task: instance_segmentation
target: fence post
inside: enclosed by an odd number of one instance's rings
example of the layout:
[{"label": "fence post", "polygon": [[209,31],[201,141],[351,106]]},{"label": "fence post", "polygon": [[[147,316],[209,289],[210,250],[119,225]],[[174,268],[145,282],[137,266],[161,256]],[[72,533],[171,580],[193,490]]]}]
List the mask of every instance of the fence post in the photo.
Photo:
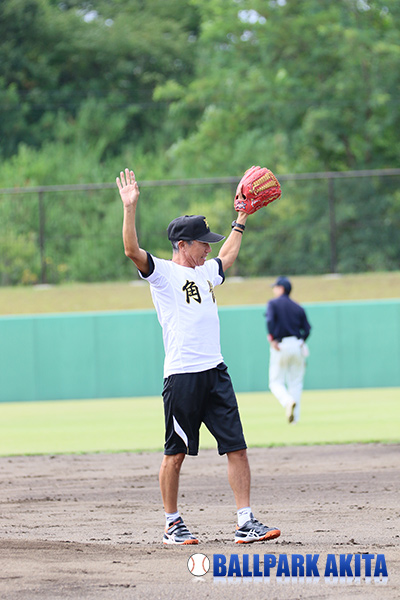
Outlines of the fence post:
[{"label": "fence post", "polygon": [[328,179],[329,192],[328,196],[329,200],[329,218],[330,240],[330,269],[331,273],[337,273],[337,251],[336,228],[335,207],[334,184],[334,180],[331,176]]},{"label": "fence post", "polygon": [[45,245],[45,211],[43,199],[44,191],[39,191],[38,196],[39,220],[39,245],[41,268],[41,275],[40,279],[42,285],[46,283],[46,268]]}]

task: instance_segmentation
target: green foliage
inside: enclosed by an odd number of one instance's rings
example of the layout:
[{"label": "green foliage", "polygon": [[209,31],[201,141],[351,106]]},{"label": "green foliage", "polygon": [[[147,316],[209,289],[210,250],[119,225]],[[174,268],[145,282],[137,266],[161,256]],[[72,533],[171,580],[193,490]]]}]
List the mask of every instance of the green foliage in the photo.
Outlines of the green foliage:
[{"label": "green foliage", "polygon": [[[305,0],[301,2],[279,0],[113,0],[1,0],[0,11],[0,188],[46,185],[111,182],[124,167],[133,167],[140,183],[146,180],[239,175],[252,164],[267,165],[279,176],[286,173],[397,167],[400,151],[398,98],[400,85],[399,4],[396,0]],[[332,234],[336,235],[336,267],[341,272],[398,269],[400,240],[399,199],[395,178],[335,181],[335,233],[330,220],[327,182],[284,183],[282,200],[250,220],[235,272],[249,275],[322,273],[332,269]],[[35,283],[44,277],[51,282],[82,280],[97,281],[132,277],[132,266],[123,254],[121,243],[121,206],[116,189],[88,194],[84,192],[43,194],[41,231],[38,196],[0,197],[0,275],[3,283]],[[138,228],[142,245],[159,256],[170,256],[170,246],[165,234],[168,222],[178,214],[205,213],[215,229],[228,234],[234,189],[229,186],[141,187]]]},{"label": "green foliage", "polygon": [[[333,3],[308,0],[300,3],[288,2],[192,0],[201,13],[203,26],[200,35],[195,77],[188,87],[186,96],[177,100],[179,110],[172,106],[170,116],[181,115],[185,106],[192,107],[197,103],[199,113],[190,134],[173,148],[173,158],[179,168],[185,171],[195,163],[198,172],[224,173],[227,164],[240,172],[250,164],[262,162],[272,165],[282,165],[284,171],[340,170],[370,167],[382,167],[394,164],[399,153],[399,112],[396,108],[400,80],[399,61],[399,46],[395,42],[400,9],[397,2],[360,2],[343,0]],[[249,131],[254,139],[263,141],[243,153],[242,139],[249,140]],[[284,147],[278,142],[287,137]]]},{"label": "green foliage", "polygon": [[40,264],[39,251],[37,243],[38,221],[38,213],[37,206],[34,206],[29,197],[21,199],[13,198],[9,200],[0,196],[0,279],[1,285],[30,284],[39,282],[40,276]]},{"label": "green foliage", "polygon": [[123,116],[126,126],[117,128],[112,135],[120,143],[131,139],[132,135],[147,138],[149,148],[154,137],[148,130],[158,128],[163,119],[166,107],[163,103],[155,104],[152,98],[155,87],[171,77],[184,83],[191,72],[193,44],[188,41],[189,36],[195,37],[198,25],[195,11],[182,0],[165,3],[161,0],[148,0],[145,4],[139,0],[101,1],[88,2],[70,1],[59,3],[48,0],[3,0],[0,7],[0,102],[5,116],[4,123],[0,124],[0,138],[8,137],[1,147],[2,156],[9,156],[16,152],[20,142],[39,147],[44,141],[56,138],[60,113],[66,120],[74,120],[86,98],[101,103],[109,116],[117,112]]},{"label": "green foliage", "polygon": [[5,236],[0,238],[1,273],[0,271],[1,281],[1,285],[6,286],[18,284],[34,284],[39,282],[40,272],[40,266],[34,234],[19,234],[15,237]]}]

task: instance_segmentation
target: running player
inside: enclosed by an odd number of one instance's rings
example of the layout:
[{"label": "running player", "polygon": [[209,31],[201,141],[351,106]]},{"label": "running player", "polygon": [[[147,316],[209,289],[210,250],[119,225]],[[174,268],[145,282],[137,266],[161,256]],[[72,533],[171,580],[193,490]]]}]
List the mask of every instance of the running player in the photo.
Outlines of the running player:
[{"label": "running player", "polygon": [[287,418],[289,423],[297,423],[300,416],[300,404],[303,387],[303,383],[305,372],[305,360],[308,355],[308,348],[305,342],[309,336],[311,328],[304,309],[289,297],[292,287],[289,278],[279,276],[273,286],[274,298],[267,303],[266,318],[266,323],[270,345],[269,386],[271,391],[285,409]]}]

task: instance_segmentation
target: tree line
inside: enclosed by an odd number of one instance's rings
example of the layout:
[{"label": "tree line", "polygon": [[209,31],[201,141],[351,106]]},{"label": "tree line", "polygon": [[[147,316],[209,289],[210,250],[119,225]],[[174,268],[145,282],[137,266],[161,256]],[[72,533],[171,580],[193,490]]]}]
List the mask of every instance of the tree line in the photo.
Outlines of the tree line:
[{"label": "tree line", "polygon": [[[400,6],[396,0],[302,0],[126,0],[3,0],[0,7],[0,188],[42,185],[111,182],[124,166],[134,167],[139,180],[241,175],[252,164],[263,164],[279,174],[397,167],[399,154]],[[329,267],[321,250],[328,216],[327,188],[299,182],[285,186],[285,198],[273,214],[273,243],[264,230],[263,216],[248,238],[248,250],[242,257],[242,270],[255,276],[284,269],[288,272],[325,272]],[[399,219],[400,197],[396,180],[371,179],[337,188],[337,232],[341,241],[338,271],[399,269]],[[47,239],[47,261],[54,266],[54,280],[126,277],[125,268],[113,269],[120,246],[93,249],[92,255],[104,255],[95,273],[72,267],[83,263],[84,240],[120,237],[117,196],[100,194],[89,201],[55,197],[47,208]],[[38,280],[38,212],[36,204],[0,196],[0,266],[3,284]],[[213,211],[218,224],[230,216],[231,190],[207,189],[208,200],[200,187],[197,194],[171,190],[151,194],[152,210],[142,211],[141,239],[153,243],[151,216],[163,215],[170,221],[178,210],[188,212]]]}]

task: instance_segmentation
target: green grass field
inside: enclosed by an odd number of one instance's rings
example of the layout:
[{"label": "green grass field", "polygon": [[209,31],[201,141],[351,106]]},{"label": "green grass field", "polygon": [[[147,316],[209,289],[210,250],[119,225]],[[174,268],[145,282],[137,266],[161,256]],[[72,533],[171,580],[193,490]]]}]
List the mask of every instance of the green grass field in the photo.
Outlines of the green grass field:
[{"label": "green grass field", "polygon": [[[161,450],[163,445],[163,417],[162,400],[158,397],[21,403],[0,403],[0,455],[106,452]],[[248,446],[258,446],[382,442],[389,443],[400,442],[399,428],[400,416],[400,390],[392,388],[379,389],[311,391],[303,392],[301,421],[295,425],[287,424],[283,410],[271,394],[266,392],[239,394],[238,399]],[[213,448],[217,445],[206,429],[202,427],[201,448]]]},{"label": "green grass field", "polygon": [[[161,397],[21,403],[0,403],[0,455],[83,452],[107,452],[151,450],[161,450],[163,445],[163,414]],[[400,402],[400,389],[380,389],[356,390],[307,391],[303,394],[301,422],[292,427],[286,423],[283,410],[270,393],[239,394],[238,398],[248,446],[257,446],[359,442],[399,442]],[[91,284],[72,284],[49,287],[44,286],[0,288],[0,315],[122,310],[153,308],[148,284],[136,281],[130,282]],[[390,272],[335,276],[302,276],[292,277],[294,299],[300,302],[319,302],[400,298],[400,272]],[[247,305],[265,303],[272,295],[270,287],[275,278],[239,279],[228,277],[224,285],[216,289],[218,305]],[[215,442],[208,432],[202,429],[202,447],[215,447]]]}]

